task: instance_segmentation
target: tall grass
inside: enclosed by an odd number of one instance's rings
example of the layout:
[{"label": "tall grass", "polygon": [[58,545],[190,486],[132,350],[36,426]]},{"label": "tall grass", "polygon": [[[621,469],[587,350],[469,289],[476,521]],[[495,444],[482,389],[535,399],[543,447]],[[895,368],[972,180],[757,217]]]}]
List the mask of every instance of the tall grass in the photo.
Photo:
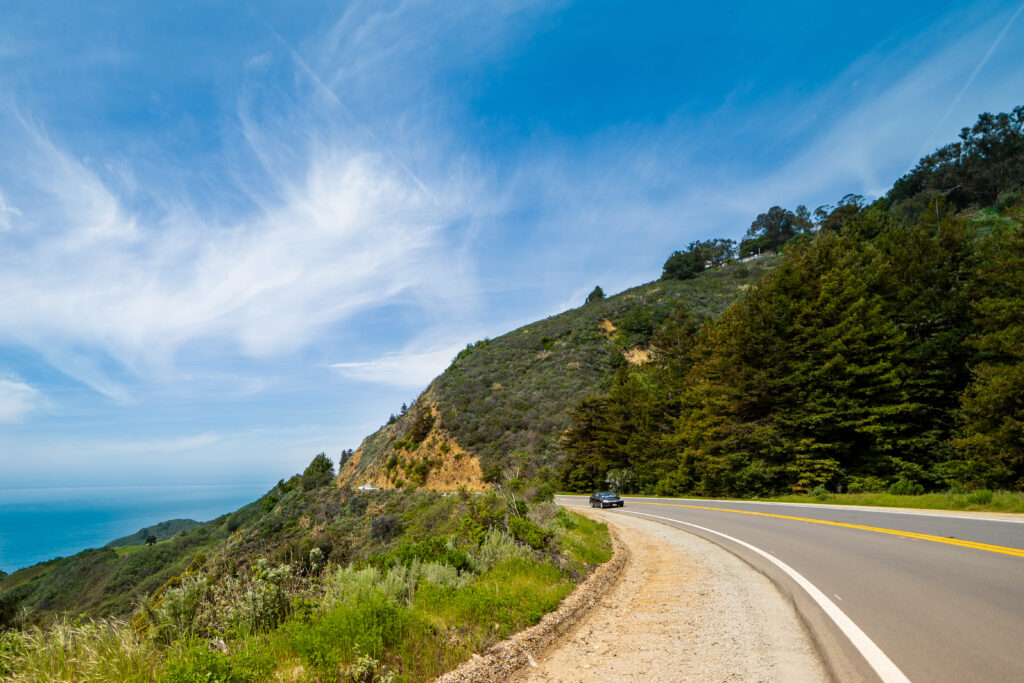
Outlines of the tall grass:
[{"label": "tall grass", "polygon": [[156,645],[138,634],[120,620],[101,620],[82,622],[65,617],[44,628],[33,626],[19,632],[12,631],[0,636],[0,673],[5,680],[23,682],[80,681],[113,682],[157,680],[162,658]]},{"label": "tall grass", "polygon": [[566,555],[580,567],[598,565],[610,559],[612,552],[611,540],[605,524],[560,509],[552,526],[555,537]]},{"label": "tall grass", "polygon": [[947,510],[979,511],[1024,513],[1024,492],[996,491],[983,489],[967,492],[940,492],[915,495],[906,495],[883,492],[847,493],[840,494],[824,493],[805,495],[789,495],[762,499],[779,502],[807,502],[843,505],[855,505]]}]

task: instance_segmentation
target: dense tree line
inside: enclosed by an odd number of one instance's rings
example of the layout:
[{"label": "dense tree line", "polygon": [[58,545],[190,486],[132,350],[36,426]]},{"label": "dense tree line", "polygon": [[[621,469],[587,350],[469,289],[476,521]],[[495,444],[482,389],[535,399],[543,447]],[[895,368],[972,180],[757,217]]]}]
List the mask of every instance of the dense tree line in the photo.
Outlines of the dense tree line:
[{"label": "dense tree line", "polygon": [[[562,485],[575,491],[599,487],[625,470],[634,489],[666,494],[755,495],[816,489],[917,491],[950,487],[1024,488],[1024,207],[1020,195],[1022,176],[1005,170],[1023,168],[1022,108],[1010,115],[984,116],[938,161],[927,157],[886,196],[870,205],[850,194],[835,206],[789,213],[777,206],[757,218],[746,239],[785,250],[781,263],[716,320],[694,321],[681,309],[653,333],[650,364],[619,367],[609,392],[580,401],[562,442],[568,454],[562,468]],[[997,200],[1000,205],[977,212],[978,203]],[[942,189],[951,178],[959,183],[955,191]]]}]

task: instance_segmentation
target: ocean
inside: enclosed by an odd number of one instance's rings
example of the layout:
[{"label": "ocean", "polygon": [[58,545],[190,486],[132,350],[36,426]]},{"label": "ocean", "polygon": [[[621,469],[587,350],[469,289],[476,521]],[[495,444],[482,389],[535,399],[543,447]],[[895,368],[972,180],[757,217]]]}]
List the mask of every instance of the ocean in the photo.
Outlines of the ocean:
[{"label": "ocean", "polygon": [[0,489],[0,570],[8,572],[60,556],[68,556],[88,548],[98,548],[117,538],[131,534],[142,528],[168,519],[185,518],[208,521],[253,501],[272,488],[273,483],[265,485],[191,485]]}]

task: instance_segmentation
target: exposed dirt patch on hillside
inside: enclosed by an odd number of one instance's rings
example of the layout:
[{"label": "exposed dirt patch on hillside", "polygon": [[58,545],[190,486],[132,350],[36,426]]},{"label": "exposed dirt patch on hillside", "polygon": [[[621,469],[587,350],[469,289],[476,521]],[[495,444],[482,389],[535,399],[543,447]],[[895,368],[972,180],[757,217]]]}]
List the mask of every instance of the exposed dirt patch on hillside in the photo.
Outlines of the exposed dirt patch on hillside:
[{"label": "exposed dirt patch on hillside", "polygon": [[642,365],[650,361],[651,357],[651,353],[649,349],[645,349],[640,347],[634,347],[623,350],[623,356],[630,364],[637,365]]},{"label": "exposed dirt patch on hillside", "polygon": [[468,452],[438,426],[439,420],[435,420],[422,442],[414,443],[396,433],[391,433],[386,452],[375,462],[363,463],[364,449],[358,450],[338,474],[338,483],[342,486],[370,485],[382,489],[398,488],[411,484],[418,487],[441,491],[456,491],[462,486],[471,491],[489,490],[490,485],[484,482],[479,459]]},{"label": "exposed dirt patch on hillside", "polygon": [[609,339],[612,338],[617,330],[616,326],[607,318],[603,318],[598,322],[598,327]]}]

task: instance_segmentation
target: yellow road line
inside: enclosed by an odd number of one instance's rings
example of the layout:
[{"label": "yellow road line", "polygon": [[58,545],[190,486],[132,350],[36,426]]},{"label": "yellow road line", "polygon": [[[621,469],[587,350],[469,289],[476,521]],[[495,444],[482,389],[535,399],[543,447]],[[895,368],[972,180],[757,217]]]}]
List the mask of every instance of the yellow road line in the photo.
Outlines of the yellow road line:
[{"label": "yellow road line", "polygon": [[631,504],[665,506],[727,512],[833,526],[873,532],[933,542],[1020,557],[1024,557],[1024,549],[1020,549],[964,540],[906,531],[825,520],[770,513],[706,506],[666,503],[649,502],[630,500]]}]

